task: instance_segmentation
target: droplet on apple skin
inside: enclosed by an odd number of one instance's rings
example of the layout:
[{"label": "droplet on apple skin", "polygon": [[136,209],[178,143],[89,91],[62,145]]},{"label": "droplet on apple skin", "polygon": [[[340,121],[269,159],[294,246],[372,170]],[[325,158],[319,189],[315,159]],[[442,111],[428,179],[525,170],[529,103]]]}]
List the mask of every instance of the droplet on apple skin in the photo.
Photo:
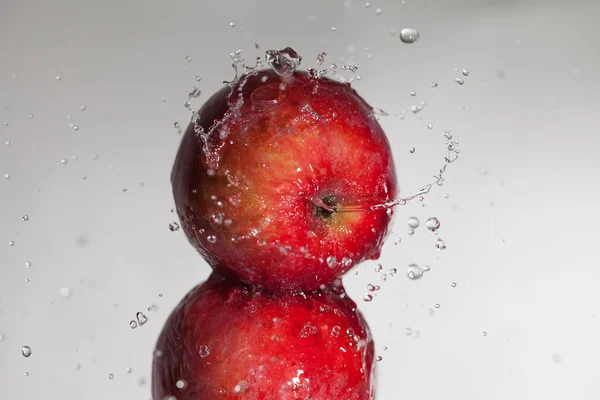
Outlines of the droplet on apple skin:
[{"label": "droplet on apple skin", "polygon": [[[234,275],[245,282],[264,286],[272,290],[293,289],[313,290],[328,284],[364,259],[377,259],[393,215],[383,210],[364,211],[371,205],[388,202],[396,197],[396,176],[390,146],[370,107],[349,85],[322,78],[313,78],[301,71],[284,78],[267,69],[244,77],[232,87],[226,86],[210,98],[199,111],[197,117],[188,127],[181,143],[172,172],[173,193],[182,228],[190,241],[214,269]],[[341,263],[331,268],[326,261],[329,256],[349,259],[351,263]],[[323,200],[332,199],[327,209],[315,203],[315,199]],[[214,216],[217,211],[228,224],[215,224]],[[363,211],[342,212],[351,207],[362,207]]]},{"label": "droplet on apple skin", "polygon": [[[343,295],[343,287],[304,293],[296,292],[275,293],[250,287],[214,274],[207,281],[193,289],[178,305],[167,321],[157,342],[153,366],[153,398],[162,399],[176,393],[178,400],[217,399],[233,399],[241,393],[235,389],[242,381],[247,398],[275,398],[279,399],[306,398],[310,395],[312,400],[373,400],[375,391],[374,345],[368,326],[352,300]],[[186,382],[182,389],[179,382]],[[287,382],[294,382],[291,388]]]}]

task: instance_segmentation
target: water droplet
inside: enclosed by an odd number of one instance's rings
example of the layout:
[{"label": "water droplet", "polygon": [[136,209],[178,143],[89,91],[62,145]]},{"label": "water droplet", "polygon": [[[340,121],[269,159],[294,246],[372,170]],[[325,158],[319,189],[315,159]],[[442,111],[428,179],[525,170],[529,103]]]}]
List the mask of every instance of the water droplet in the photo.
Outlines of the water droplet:
[{"label": "water droplet", "polygon": [[5,179],[10,179],[11,177],[11,175],[7,173],[5,173],[4,176]]},{"label": "water droplet", "polygon": [[456,282],[452,282],[451,284],[451,288],[452,286],[453,288],[457,286],[457,283]]},{"label": "water droplet", "polygon": [[136,313],[136,318],[139,325],[139,326],[143,326],[144,324],[148,322],[148,318],[141,312],[137,312],[139,313]]},{"label": "water droplet", "polygon": [[396,268],[392,268],[390,271],[390,275],[393,276],[395,276],[397,274],[397,270]]},{"label": "water droplet", "polygon": [[128,190],[128,186],[127,188],[126,186],[122,188],[122,190],[123,192],[127,192]]},{"label": "water droplet", "polygon": [[432,123],[428,123],[427,126],[427,128],[431,130],[432,128],[433,130],[433,124]]},{"label": "water droplet", "polygon": [[68,160],[66,159],[61,159],[60,162],[60,164],[64,165],[68,164]]},{"label": "water droplet", "polygon": [[26,221],[30,221],[28,220],[30,219],[28,215],[24,215],[22,218],[22,220],[26,222]]},{"label": "water droplet", "polygon": [[377,8],[375,11],[376,15],[382,15],[383,11],[381,8]]},{"label": "water droplet", "polygon": [[29,278],[25,278],[25,282],[28,283],[30,282],[30,279]]},{"label": "water droplet", "polygon": [[373,296],[370,294],[368,293],[363,296],[363,299],[365,302],[369,302],[373,300]]},{"label": "water droplet", "polygon": [[488,170],[487,168],[482,166],[482,167],[479,168],[478,173],[483,176],[487,175],[489,171]]},{"label": "water droplet", "polygon": [[436,249],[440,250],[444,250],[446,249],[446,245],[444,241],[442,239],[438,239],[435,245]]},{"label": "water droplet", "polygon": [[336,31],[336,27],[332,27],[331,29],[332,31]]},{"label": "water droplet", "polygon": [[28,117],[30,119],[34,119],[35,115],[34,117],[34,114],[29,114]]},{"label": "water droplet", "polygon": [[176,387],[179,389],[184,389],[187,385],[186,381],[182,380],[178,380],[176,383]]},{"label": "water droplet", "polygon": [[409,28],[403,28],[400,32],[400,39],[403,43],[410,44],[414,43],[418,40],[420,36],[419,32],[415,29]]},{"label": "water droplet", "polygon": [[234,22],[230,22],[229,25],[231,27],[235,27],[235,23]]},{"label": "water droplet", "polygon": [[169,226],[170,231],[174,232],[179,230],[180,229],[180,225],[176,222],[172,222]]},{"label": "water droplet", "polygon": [[336,267],[337,263],[337,260],[335,256],[328,256],[326,260],[326,262],[329,268],[333,268]]},{"label": "water droplet", "polygon": [[434,83],[433,81],[430,85],[430,87],[434,88],[438,87],[438,83],[434,81]]},{"label": "water droplet", "polygon": [[410,236],[414,235],[414,231],[413,229],[409,229],[407,233],[408,233],[409,237]]},{"label": "water droplet", "polygon": [[466,69],[464,69],[463,68],[462,73],[464,76],[469,76],[470,72]]},{"label": "water droplet", "polygon": [[60,75],[58,75],[54,78],[58,81],[61,81],[62,79]]},{"label": "water droplet", "polygon": [[405,335],[410,336],[412,333],[412,329],[410,327],[406,327],[404,331],[405,331]]},{"label": "water droplet", "polygon": [[414,147],[412,147],[409,149],[409,153],[413,154],[416,150]]},{"label": "water droplet", "polygon": [[413,216],[408,219],[408,226],[413,229],[416,229],[419,225],[420,222],[418,218]]},{"label": "water droplet", "polygon": [[29,373],[28,372],[24,372],[24,376],[27,377],[29,377]]},{"label": "water droplet", "polygon": [[26,260],[25,265],[26,268],[30,268],[32,265],[33,264],[29,261],[27,261]]},{"label": "water droplet", "polygon": [[210,354],[210,350],[209,346],[202,344],[204,345],[199,346],[198,352],[200,356],[200,357],[204,358],[208,356]]},{"label": "water droplet", "polygon": [[132,329],[136,329],[138,326],[137,322],[135,320],[131,320],[129,324],[130,328]]},{"label": "water droplet", "polygon": [[307,338],[318,333],[318,328],[310,323],[311,322],[306,322],[300,332],[300,337],[303,338]]},{"label": "water droplet", "polygon": [[485,330],[483,333],[483,336],[487,336],[487,332]]},{"label": "water droplet", "polygon": [[112,373],[111,372],[108,376],[110,380],[113,380],[114,378],[114,374]]},{"label": "water droplet", "polygon": [[331,331],[331,336],[336,337],[338,337],[341,331],[341,327],[336,325],[336,326],[333,327]]},{"label": "water droplet", "polygon": [[10,246],[14,246],[15,244],[15,242],[11,240],[11,241],[8,242],[9,247]]},{"label": "water droplet", "polygon": [[87,178],[87,174],[82,174],[82,176],[81,176],[83,180],[86,180]]},{"label": "water droplet", "polygon": [[454,79],[456,80],[455,81],[457,84],[462,86],[464,83],[464,79],[458,77]]},{"label": "water droplet", "polygon": [[438,230],[440,226],[440,224],[439,220],[435,217],[430,217],[426,222],[425,226],[431,231],[434,232]]},{"label": "water droplet", "polygon": [[31,356],[32,352],[31,348],[28,346],[23,346],[22,349],[22,355],[27,358]]},{"label": "water droplet", "polygon": [[282,50],[267,50],[266,52],[265,59],[269,66],[279,75],[284,77],[291,76],[302,61],[302,57],[290,47],[287,47]]},{"label": "water droplet", "polygon": [[440,308],[440,304],[435,304],[434,307],[438,309]]},{"label": "water droplet", "polygon": [[324,52],[320,52],[316,57],[316,61],[318,65],[323,65],[323,64],[325,60],[325,56],[328,55]]},{"label": "water droplet", "polygon": [[129,367],[125,369],[125,372],[129,374],[132,372],[132,368]]},{"label": "water droplet", "polygon": [[60,293],[63,298],[67,298],[71,296],[71,292],[70,288],[66,287],[64,287],[60,289]]},{"label": "water droplet", "polygon": [[375,360],[379,362],[382,361],[383,357],[382,359],[382,356],[378,356],[375,358],[377,359]]},{"label": "water droplet", "polygon": [[406,274],[408,278],[412,280],[416,280],[422,277],[422,276],[425,271],[421,267],[416,264],[411,264],[407,267],[406,272]]},{"label": "water droplet", "polygon": [[206,236],[208,237],[206,238],[209,243],[213,243],[213,244],[217,242],[217,237],[214,235],[208,235],[210,236]]},{"label": "water droplet", "polygon": [[191,63],[192,61],[192,57],[191,55],[187,55],[185,58],[185,60],[187,63]]}]

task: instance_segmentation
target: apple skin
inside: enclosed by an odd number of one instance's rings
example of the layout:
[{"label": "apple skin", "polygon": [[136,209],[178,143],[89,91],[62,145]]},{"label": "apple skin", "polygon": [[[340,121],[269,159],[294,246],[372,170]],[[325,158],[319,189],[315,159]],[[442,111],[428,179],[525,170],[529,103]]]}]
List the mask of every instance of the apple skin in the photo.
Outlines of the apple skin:
[{"label": "apple skin", "polygon": [[283,292],[275,293],[251,287],[213,273],[209,280],[193,289],[179,304],[166,323],[156,345],[153,367],[153,399],[158,400],[174,398],[178,400],[307,400],[365,400],[374,399],[375,376],[374,347],[369,328],[352,300],[346,296],[341,286],[312,292]]},{"label": "apple skin", "polygon": [[396,195],[396,176],[389,142],[369,106],[349,85],[323,78],[317,79],[303,72],[296,72],[291,76],[283,78],[270,69],[245,75],[236,83],[221,89],[206,102],[188,127],[180,145],[171,176],[174,198],[183,229],[192,244],[215,270],[227,269],[245,282],[275,290],[312,290],[330,283],[364,259],[377,259],[393,215],[391,210],[340,212],[351,207],[367,208],[394,199]]}]

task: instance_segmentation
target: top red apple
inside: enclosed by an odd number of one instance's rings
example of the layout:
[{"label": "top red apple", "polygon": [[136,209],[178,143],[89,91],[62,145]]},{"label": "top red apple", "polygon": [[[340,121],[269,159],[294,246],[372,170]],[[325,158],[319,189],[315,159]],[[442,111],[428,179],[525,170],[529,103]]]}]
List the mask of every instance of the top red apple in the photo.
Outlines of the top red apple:
[{"label": "top red apple", "polygon": [[178,213],[189,240],[215,269],[232,273],[243,281],[275,290],[288,289],[311,290],[331,282],[363,259],[377,259],[393,213],[386,209],[368,210],[369,206],[392,200],[396,195],[396,178],[390,146],[370,107],[349,85],[322,78],[314,78],[302,71],[283,78],[270,69],[249,74],[214,94],[203,106],[183,137],[172,173],[173,190]]}]

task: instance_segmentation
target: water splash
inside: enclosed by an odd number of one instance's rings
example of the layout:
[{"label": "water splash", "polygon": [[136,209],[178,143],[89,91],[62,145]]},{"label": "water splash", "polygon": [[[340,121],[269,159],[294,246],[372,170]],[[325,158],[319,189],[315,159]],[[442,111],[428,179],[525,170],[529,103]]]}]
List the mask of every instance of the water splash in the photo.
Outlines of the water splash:
[{"label": "water splash", "polygon": [[265,60],[270,67],[279,75],[283,77],[287,77],[292,75],[301,63],[302,57],[294,50],[291,47],[287,47],[282,50],[266,50]]}]

